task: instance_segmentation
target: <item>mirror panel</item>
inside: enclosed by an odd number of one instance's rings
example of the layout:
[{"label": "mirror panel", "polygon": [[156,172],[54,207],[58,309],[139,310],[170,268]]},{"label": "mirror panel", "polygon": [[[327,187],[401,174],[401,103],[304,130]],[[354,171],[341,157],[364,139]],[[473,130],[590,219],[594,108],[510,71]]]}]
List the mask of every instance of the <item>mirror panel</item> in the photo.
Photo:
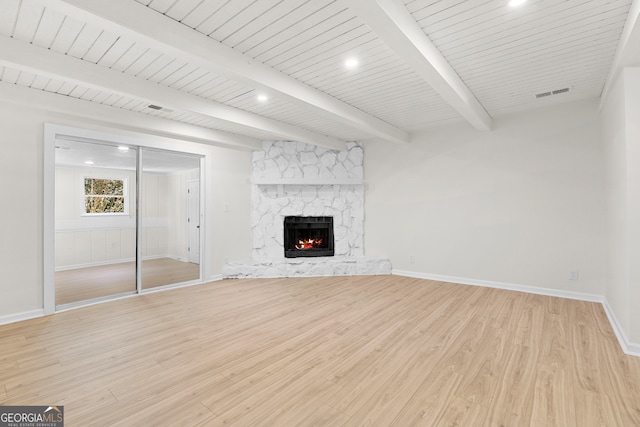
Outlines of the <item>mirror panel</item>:
[{"label": "mirror panel", "polygon": [[56,141],[55,161],[55,268],[56,307],[61,307],[136,292],[136,174],[137,152],[135,147],[117,146],[112,144],[60,139]]},{"label": "mirror panel", "polygon": [[141,152],[140,227],[141,288],[146,289],[200,280],[200,193],[199,189],[200,171],[200,157],[181,153],[143,148]]}]

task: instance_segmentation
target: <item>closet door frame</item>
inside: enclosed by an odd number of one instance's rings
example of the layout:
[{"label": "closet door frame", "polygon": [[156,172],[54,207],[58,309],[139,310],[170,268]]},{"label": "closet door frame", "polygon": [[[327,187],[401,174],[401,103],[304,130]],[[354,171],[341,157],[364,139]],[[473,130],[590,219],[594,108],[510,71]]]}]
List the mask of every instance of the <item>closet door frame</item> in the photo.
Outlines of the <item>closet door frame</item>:
[{"label": "closet door frame", "polygon": [[[110,133],[50,123],[45,123],[44,127],[43,182],[44,195],[43,200],[43,304],[45,315],[56,313],[55,294],[55,154],[56,139],[60,137],[69,137],[77,139],[84,139],[88,142],[105,142],[111,144],[120,144],[138,147],[138,152],[143,148],[148,148],[178,152],[200,156],[200,191],[201,197],[205,194],[206,158],[211,154],[205,145],[191,142],[130,132],[120,133]],[[201,203],[200,207],[201,223],[201,243],[200,248],[202,261],[207,260],[208,247],[204,243],[206,219],[205,203]],[[137,295],[141,293],[139,259],[137,259],[136,278]],[[200,265],[200,278],[198,283],[204,283],[205,272],[210,269],[203,261]],[[138,175],[136,193],[136,204],[139,200],[140,170],[141,157],[138,153]],[[136,228],[140,227],[138,213],[136,219]]]}]

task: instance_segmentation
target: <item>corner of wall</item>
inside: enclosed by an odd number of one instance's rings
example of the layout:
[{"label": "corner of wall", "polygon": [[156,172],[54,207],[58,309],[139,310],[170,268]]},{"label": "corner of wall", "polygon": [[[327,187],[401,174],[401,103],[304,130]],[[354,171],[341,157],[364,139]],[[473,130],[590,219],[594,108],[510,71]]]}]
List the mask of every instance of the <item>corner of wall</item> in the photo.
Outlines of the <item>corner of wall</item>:
[{"label": "corner of wall", "polygon": [[617,318],[607,299],[605,297],[602,304],[609,321],[621,347],[624,353],[629,355],[634,356],[640,357],[640,343],[631,342]]},{"label": "corner of wall", "polygon": [[600,295],[566,291],[531,286],[465,278],[430,274],[394,269],[391,274],[395,275],[458,284],[494,288],[561,298],[565,298],[598,303],[602,304],[604,310],[621,348],[624,353],[632,356],[636,356],[640,357],[640,343],[631,342],[619,322],[606,298]]}]

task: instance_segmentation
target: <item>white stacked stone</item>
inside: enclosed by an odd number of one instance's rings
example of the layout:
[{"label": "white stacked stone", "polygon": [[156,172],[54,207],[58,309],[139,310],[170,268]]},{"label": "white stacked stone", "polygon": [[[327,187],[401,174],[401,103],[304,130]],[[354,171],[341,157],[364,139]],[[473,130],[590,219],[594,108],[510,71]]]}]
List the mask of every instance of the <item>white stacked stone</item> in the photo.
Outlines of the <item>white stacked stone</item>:
[{"label": "white stacked stone", "polygon": [[295,277],[337,276],[346,275],[352,276],[363,275],[382,275],[391,274],[391,262],[385,258],[351,257],[320,257],[316,258],[295,258],[276,261],[266,260],[255,260],[245,263],[227,263],[223,270],[223,278],[262,278]]},{"label": "white stacked stone", "polygon": [[284,141],[263,141],[263,150],[253,152],[252,163],[252,178],[259,180],[286,178],[287,179],[306,179],[329,178],[341,179],[350,178],[363,178],[363,149],[358,143],[352,142],[347,144],[347,150],[343,151],[332,150],[298,142]]},{"label": "white stacked stone", "polygon": [[[348,143],[345,151],[331,150],[298,142],[282,141],[264,141],[262,150],[254,151],[252,157],[252,180],[258,183],[252,186],[252,212],[251,221],[253,250],[251,261],[227,263],[223,270],[223,277],[230,278],[261,277],[286,277],[391,274],[391,264],[387,258],[364,258],[364,189],[362,184],[330,184],[334,180],[363,180],[363,148],[357,143]],[[289,259],[284,257],[284,216],[333,216],[335,257],[305,257]],[[296,184],[277,184],[282,178]],[[312,184],[323,180],[328,183],[324,185]]]},{"label": "white stacked stone", "polygon": [[253,258],[259,260],[276,260],[284,257],[283,240],[283,222],[285,216],[333,216],[335,248],[335,256],[360,257],[364,255],[364,192],[363,185],[339,185],[336,190],[333,185],[306,185],[303,180],[332,179],[363,179],[363,149],[358,143],[348,143],[347,151],[334,151],[319,147],[298,142],[272,141],[264,141],[262,151],[254,151],[252,161],[252,178],[258,182],[264,182],[270,179],[297,179],[302,185],[284,185],[279,192],[279,185],[254,185],[252,197],[253,215],[252,213]]}]

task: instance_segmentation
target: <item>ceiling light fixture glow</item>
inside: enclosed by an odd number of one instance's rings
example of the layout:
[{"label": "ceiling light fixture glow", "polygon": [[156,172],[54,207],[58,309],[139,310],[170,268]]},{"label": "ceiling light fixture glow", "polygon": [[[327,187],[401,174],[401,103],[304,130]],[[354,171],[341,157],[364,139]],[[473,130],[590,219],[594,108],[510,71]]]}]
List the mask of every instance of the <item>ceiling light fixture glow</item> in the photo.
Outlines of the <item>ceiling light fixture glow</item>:
[{"label": "ceiling light fixture glow", "polygon": [[344,64],[347,69],[354,69],[358,67],[359,63],[357,59],[353,58],[350,58],[346,60]]},{"label": "ceiling light fixture glow", "polygon": [[257,100],[261,102],[265,102],[269,99],[267,95],[262,94],[258,94],[260,95],[257,95]]},{"label": "ceiling light fixture glow", "polygon": [[84,162],[86,165],[93,165],[94,163],[93,161],[89,160],[88,160]]},{"label": "ceiling light fixture glow", "polygon": [[508,4],[511,7],[515,7],[520,6],[526,2],[526,0],[510,0]]},{"label": "ceiling light fixture glow", "polygon": [[118,146],[118,150],[124,152],[125,152],[129,151],[129,147],[125,146]]}]

